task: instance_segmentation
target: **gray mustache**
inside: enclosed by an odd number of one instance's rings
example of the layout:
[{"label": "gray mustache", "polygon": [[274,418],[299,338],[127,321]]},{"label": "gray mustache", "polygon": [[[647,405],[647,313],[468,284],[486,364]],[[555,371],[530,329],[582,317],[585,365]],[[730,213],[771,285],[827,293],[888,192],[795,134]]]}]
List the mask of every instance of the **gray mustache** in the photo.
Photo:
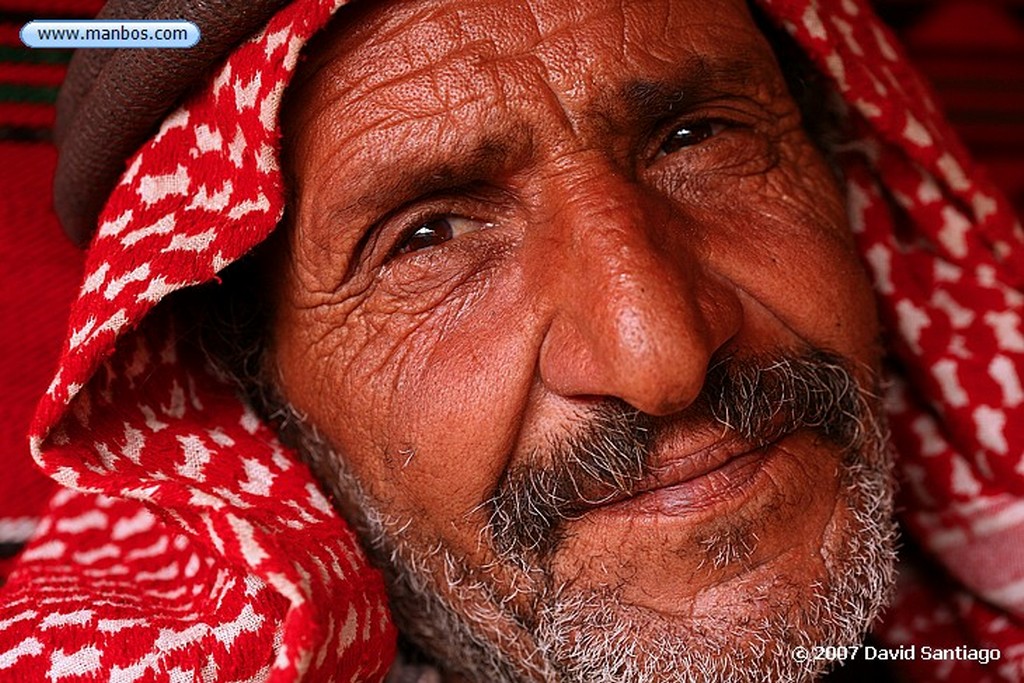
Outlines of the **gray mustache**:
[{"label": "gray mustache", "polygon": [[[508,469],[488,502],[491,511],[489,526],[496,548],[501,555],[527,567],[528,560],[549,557],[563,539],[563,522],[604,501],[630,492],[650,473],[652,448],[662,419],[639,412],[620,400],[609,400],[596,406],[574,433]],[[857,382],[845,358],[828,350],[813,350],[803,354],[724,358],[709,368],[700,397],[684,412],[687,419],[719,425],[756,445],[765,445],[799,429],[812,429],[848,454],[862,449],[872,422],[868,401],[875,395]]]}]

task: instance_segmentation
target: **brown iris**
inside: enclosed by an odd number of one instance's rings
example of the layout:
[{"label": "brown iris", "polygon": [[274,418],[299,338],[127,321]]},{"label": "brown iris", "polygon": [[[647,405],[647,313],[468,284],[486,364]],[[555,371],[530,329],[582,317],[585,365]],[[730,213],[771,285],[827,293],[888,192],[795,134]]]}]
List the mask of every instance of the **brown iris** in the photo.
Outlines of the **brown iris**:
[{"label": "brown iris", "polygon": [[684,148],[696,145],[712,137],[717,131],[715,125],[709,121],[700,121],[681,125],[672,132],[661,146],[660,151],[665,154],[670,154]]},{"label": "brown iris", "polygon": [[423,223],[412,231],[399,246],[397,253],[401,254],[408,253],[439,245],[454,237],[454,230],[448,218],[442,217]]}]

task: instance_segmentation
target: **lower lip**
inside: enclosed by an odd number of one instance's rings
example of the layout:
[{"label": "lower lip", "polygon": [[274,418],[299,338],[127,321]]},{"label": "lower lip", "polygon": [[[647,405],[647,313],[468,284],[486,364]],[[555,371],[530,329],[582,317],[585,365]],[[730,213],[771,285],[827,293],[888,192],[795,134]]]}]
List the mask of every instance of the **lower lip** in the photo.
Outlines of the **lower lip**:
[{"label": "lower lip", "polygon": [[765,471],[777,452],[778,444],[771,444],[731,459],[719,467],[705,474],[683,482],[648,491],[607,507],[605,511],[634,516],[681,516],[696,513],[741,497],[750,492],[759,490]]}]

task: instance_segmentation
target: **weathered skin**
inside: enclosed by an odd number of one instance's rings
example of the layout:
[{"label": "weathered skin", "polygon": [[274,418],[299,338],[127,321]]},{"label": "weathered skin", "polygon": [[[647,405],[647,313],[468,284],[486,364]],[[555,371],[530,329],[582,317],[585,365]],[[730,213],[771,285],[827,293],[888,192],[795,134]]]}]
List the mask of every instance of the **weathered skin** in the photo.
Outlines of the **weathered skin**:
[{"label": "weathered skin", "polygon": [[[869,285],[858,263],[833,175],[807,137],[769,46],[740,0],[630,3],[564,0],[370,3],[315,49],[289,106],[285,141],[295,197],[275,295],[272,354],[284,394],[335,446],[370,496],[405,529],[405,542],[427,548],[439,542],[510,595],[515,572],[501,566],[485,533],[487,501],[505,470],[572,429],[572,421],[600,399],[615,398],[677,426],[655,446],[662,460],[710,446],[722,431],[687,414],[714,357],[809,347],[829,348],[865,368],[877,368],[877,325]],[[666,514],[627,504],[595,510],[570,523],[552,562],[553,580],[587,587],[618,586],[626,600],[672,619],[740,611],[758,615],[757,587],[777,583],[807,587],[823,579],[822,548],[849,516],[840,497],[835,448],[799,432],[785,440],[748,487],[681,514]],[[749,561],[717,569],[707,564],[700,541],[721,525],[741,526],[758,540]],[[695,132],[675,146],[666,141],[685,125]]]}]

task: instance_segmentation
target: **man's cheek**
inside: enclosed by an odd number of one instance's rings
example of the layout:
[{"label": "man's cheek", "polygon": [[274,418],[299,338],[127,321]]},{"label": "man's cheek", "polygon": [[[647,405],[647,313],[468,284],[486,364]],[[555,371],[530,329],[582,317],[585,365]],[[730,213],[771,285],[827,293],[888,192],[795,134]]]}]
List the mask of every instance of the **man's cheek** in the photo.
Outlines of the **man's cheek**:
[{"label": "man's cheek", "polygon": [[393,412],[391,404],[395,397],[420,384],[431,361],[432,353],[443,346],[445,330],[457,324],[459,314],[470,307],[476,293],[465,286],[466,275],[427,273],[422,277],[396,277],[384,272],[374,276],[372,281],[344,300],[323,305],[305,313],[310,345],[305,350],[310,370],[319,378],[321,402],[327,407],[335,406],[342,412],[374,424],[378,431],[386,433],[381,420]]},{"label": "man's cheek", "polygon": [[[709,267],[749,294],[806,342],[866,360],[877,336],[877,321],[869,280],[854,251],[842,206],[833,192],[809,193],[791,190],[797,185],[789,175],[802,172],[789,165],[771,175],[757,191],[761,201],[740,205],[732,211],[722,230],[712,235]],[[810,172],[829,173],[823,166]]]},{"label": "man's cheek", "polygon": [[406,515],[416,516],[418,528],[447,536],[454,526],[477,533],[487,513],[479,507],[491,494],[514,448],[524,401],[529,392],[534,371],[533,344],[516,295],[514,278],[497,276],[495,280],[448,297],[432,308],[410,312],[408,307],[363,322],[377,332],[347,367],[353,394],[347,411],[364,405],[358,416],[363,428],[381,436],[371,443],[373,463],[362,463],[373,472],[364,478]]}]

